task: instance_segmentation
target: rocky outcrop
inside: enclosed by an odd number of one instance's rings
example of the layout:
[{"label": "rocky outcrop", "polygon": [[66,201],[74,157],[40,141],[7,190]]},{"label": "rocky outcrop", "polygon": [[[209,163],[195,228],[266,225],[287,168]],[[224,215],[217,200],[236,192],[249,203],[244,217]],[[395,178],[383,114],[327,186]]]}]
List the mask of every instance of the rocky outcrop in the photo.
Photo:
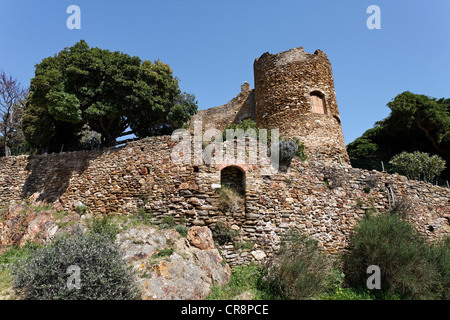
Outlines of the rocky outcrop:
[{"label": "rocky outcrop", "polygon": [[231,274],[230,267],[226,264],[213,243],[211,231],[205,227],[191,227],[186,238],[181,237],[175,230],[158,230],[151,227],[143,226],[130,229],[118,235],[116,241],[128,262],[132,265],[142,294],[142,299],[149,300],[185,300],[204,299],[210,292],[212,283],[222,285],[228,282]]},{"label": "rocky outcrop", "polygon": [[[60,228],[55,220],[55,210],[48,207],[34,207],[23,204],[13,204],[8,207],[3,209],[4,212],[0,221],[0,251],[11,246],[22,246],[28,242],[32,242],[42,244],[49,242],[53,238]],[[72,216],[69,219],[73,221],[80,218]]]},{"label": "rocky outcrop", "polygon": [[[184,300],[203,299],[210,293],[212,284],[223,285],[229,281],[231,274],[231,270],[215,247],[211,230],[206,227],[192,227],[188,230],[187,237],[182,237],[175,229],[164,229],[160,230],[154,226],[143,225],[130,227],[126,224],[121,226],[122,230],[116,237],[116,243],[121,249],[124,258],[135,272],[135,279],[142,293],[142,299],[152,299],[165,300],[180,299]],[[5,208],[0,221],[0,253],[11,246],[16,246],[20,247],[29,242],[42,244],[49,243],[58,233],[70,233],[81,230],[86,230],[86,216],[80,217],[77,213],[55,210],[49,206],[40,207],[19,203],[14,203]]]}]

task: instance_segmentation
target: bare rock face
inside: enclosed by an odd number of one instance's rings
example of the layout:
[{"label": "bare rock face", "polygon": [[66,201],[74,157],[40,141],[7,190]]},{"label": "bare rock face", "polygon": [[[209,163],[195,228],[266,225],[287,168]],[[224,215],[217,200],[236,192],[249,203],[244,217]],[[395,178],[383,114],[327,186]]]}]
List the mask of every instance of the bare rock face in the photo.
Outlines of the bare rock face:
[{"label": "bare rock face", "polygon": [[197,226],[193,226],[195,227],[190,228],[187,235],[187,239],[191,242],[191,244],[198,248],[202,250],[207,250],[212,249],[214,248],[214,244],[211,230],[207,227]]},{"label": "bare rock face", "polygon": [[0,222],[0,244],[2,247],[13,246],[21,246],[30,241],[41,243],[45,243],[48,240],[53,237],[57,229],[56,225],[52,220],[52,213],[49,211],[41,211],[37,212],[28,206],[23,204],[12,204],[3,215],[3,216]]},{"label": "bare rock face", "polygon": [[223,259],[213,244],[211,231],[205,227],[191,227],[188,233],[188,238],[183,238],[174,230],[159,230],[147,226],[143,226],[128,230],[118,235],[116,240],[129,264],[133,266],[136,281],[140,287],[142,299],[149,300],[191,300],[204,299],[211,291],[210,286],[214,283],[222,285],[229,281],[231,274],[230,267],[223,263]]},{"label": "bare rock face", "polygon": [[30,204],[14,203],[5,208],[3,213],[0,213],[0,252],[7,249],[12,246],[22,246],[29,242],[44,244],[50,242],[58,232],[69,232],[69,227],[60,228],[60,225],[69,224],[74,224],[80,219],[78,215],[73,213],[65,212],[61,218],[55,218],[58,212],[62,212],[61,208],[53,206],[51,207],[44,203],[40,202],[31,202]]}]

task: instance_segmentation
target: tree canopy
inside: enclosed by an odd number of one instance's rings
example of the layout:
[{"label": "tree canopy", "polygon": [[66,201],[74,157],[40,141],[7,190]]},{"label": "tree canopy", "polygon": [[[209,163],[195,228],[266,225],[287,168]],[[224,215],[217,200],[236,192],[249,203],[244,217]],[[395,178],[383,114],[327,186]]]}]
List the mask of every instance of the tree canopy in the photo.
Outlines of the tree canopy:
[{"label": "tree canopy", "polygon": [[25,107],[23,118],[23,131],[28,143],[36,148],[59,149],[63,143],[73,149],[78,148],[82,129],[87,127],[101,134],[101,146],[112,146],[121,135],[134,133],[138,138],[154,135],[168,134],[188,120],[197,110],[197,104],[193,95],[181,92],[178,80],[169,66],[160,61],[145,61],[121,52],[114,52],[98,48],[90,48],[86,42],[82,40],[70,48],[66,48],[54,56],[46,58],[36,66],[35,75],[31,82],[30,94]]},{"label": "tree canopy", "polygon": [[[377,122],[374,127],[368,130],[361,136],[347,146],[347,150],[352,161],[356,163],[358,160],[375,161],[384,161],[388,162],[393,156],[402,152],[409,152],[420,151],[439,155],[450,164],[450,99],[441,98],[439,99],[423,95],[415,94],[407,91],[398,95],[386,105],[392,110],[389,116],[383,120]],[[449,178],[449,169],[443,174]]]}]

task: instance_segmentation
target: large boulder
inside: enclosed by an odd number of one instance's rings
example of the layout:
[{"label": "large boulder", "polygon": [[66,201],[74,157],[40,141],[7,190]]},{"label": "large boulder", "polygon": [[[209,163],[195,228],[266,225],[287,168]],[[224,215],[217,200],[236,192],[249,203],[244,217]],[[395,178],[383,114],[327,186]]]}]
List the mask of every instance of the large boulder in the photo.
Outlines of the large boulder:
[{"label": "large boulder", "polygon": [[191,244],[198,248],[202,250],[206,250],[213,249],[214,247],[214,243],[212,234],[211,230],[207,227],[201,226],[194,226],[189,229],[187,236],[188,241],[189,240]]},{"label": "large boulder", "polygon": [[174,230],[158,230],[152,227],[142,226],[129,229],[117,236],[116,242],[120,247],[127,261],[134,268],[136,281],[140,287],[142,299],[155,300],[189,300],[204,299],[211,291],[210,287],[213,283],[223,285],[229,281],[231,274],[230,266],[225,264],[217,249],[214,248],[211,231],[206,228],[191,227],[188,233],[188,238],[183,238]]}]

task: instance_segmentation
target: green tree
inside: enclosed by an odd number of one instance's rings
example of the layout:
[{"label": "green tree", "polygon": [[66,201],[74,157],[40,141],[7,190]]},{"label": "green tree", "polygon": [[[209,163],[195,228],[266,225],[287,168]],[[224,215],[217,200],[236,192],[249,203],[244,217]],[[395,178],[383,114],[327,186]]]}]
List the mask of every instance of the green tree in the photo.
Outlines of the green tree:
[{"label": "green tree", "polygon": [[[419,151],[438,155],[448,162],[450,159],[450,99],[438,99],[409,92],[402,92],[386,105],[392,110],[388,117],[376,123],[374,127],[368,130],[361,136],[347,146],[347,150],[354,166],[358,166],[361,160],[374,163],[381,161],[388,162],[393,156],[402,152],[410,152]],[[450,173],[448,169],[444,172],[444,176],[448,177]]]},{"label": "green tree", "polygon": [[[159,61],[153,63],[124,53],[89,47],[85,41],[82,40],[70,48],[66,48],[55,56],[46,58],[36,66],[35,76],[31,81],[31,91],[25,109],[23,125],[26,139],[32,145],[37,147],[58,148],[63,143],[79,142],[81,131],[84,125],[101,134],[101,146],[113,146],[119,136],[135,133],[139,137],[167,133],[189,119],[197,111],[197,105],[193,96],[181,92],[178,86],[178,81],[169,66]],[[61,138],[61,129],[65,130],[65,136]],[[125,131],[130,127],[132,131]]]},{"label": "green tree", "polygon": [[181,127],[191,116],[197,112],[197,103],[194,95],[181,92],[177,78],[173,76],[173,72],[169,66],[157,60],[153,63],[149,61],[143,61],[141,68],[141,79],[136,85],[136,100],[132,103],[128,103],[125,108],[131,129],[138,137],[142,137],[167,134],[171,134],[176,129]]}]

